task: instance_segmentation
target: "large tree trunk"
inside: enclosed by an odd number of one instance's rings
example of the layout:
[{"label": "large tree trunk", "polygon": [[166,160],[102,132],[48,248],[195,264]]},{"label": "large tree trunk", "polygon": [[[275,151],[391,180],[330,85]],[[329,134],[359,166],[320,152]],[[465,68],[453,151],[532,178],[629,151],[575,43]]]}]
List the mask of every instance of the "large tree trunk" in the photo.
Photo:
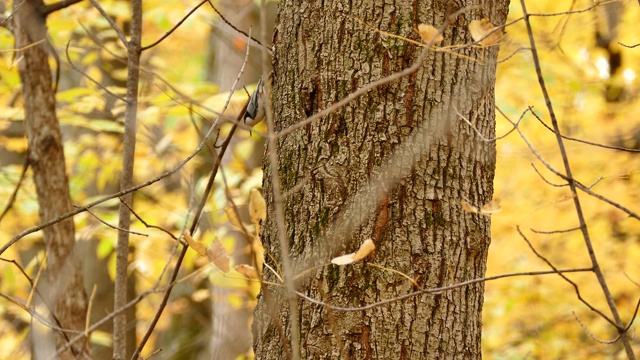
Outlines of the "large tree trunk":
[{"label": "large tree trunk", "polygon": [[[45,18],[38,12],[44,3],[40,0],[26,0],[14,3],[14,31],[16,48],[21,50],[17,54],[25,112],[25,119],[29,150],[28,158],[33,171],[39,204],[40,221],[45,222],[72,211],[61,136],[55,109],[55,97],[49,60],[51,46],[47,43]],[[45,276],[39,281],[39,293],[45,296],[46,307],[37,306],[33,309],[42,314],[46,308],[54,310],[50,320],[59,327],[70,330],[84,330],[87,305],[78,258],[74,256],[75,232],[73,220],[68,219],[43,229],[44,244],[47,252]],[[54,341],[46,326],[36,326],[34,330],[33,343],[34,358],[49,358],[57,346],[65,344],[68,335],[58,335]],[[63,359],[73,359],[81,357],[80,352],[86,351],[86,343],[83,348],[74,347],[61,355]]]},{"label": "large tree trunk", "polygon": [[[495,135],[494,93],[497,47],[484,49],[466,48],[457,53],[431,52],[417,72],[368,92],[334,113],[279,140],[279,176],[285,192],[300,185],[284,199],[287,243],[298,272],[328,263],[335,254],[355,251],[364,239],[371,238],[377,247],[374,256],[346,268],[329,265],[314,269],[296,286],[303,294],[332,305],[357,307],[416,291],[414,284],[398,274],[365,264],[371,262],[409,275],[423,289],[440,287],[484,276],[490,236],[490,218],[461,210],[461,199],[477,206],[492,200],[495,162],[495,144],[484,142],[457,114],[467,117],[487,139]],[[468,22],[488,17],[494,24],[504,24],[508,8],[508,0],[482,1],[418,0],[386,4],[376,1],[323,1],[281,1],[274,45],[274,70],[272,95],[275,130],[280,131],[325,108],[368,83],[411,66],[423,49],[406,41],[390,37],[364,26],[357,18],[378,29],[420,41],[415,30],[420,22],[440,27],[450,15],[441,46],[472,43]],[[408,359],[481,358],[481,315],[484,286],[479,284],[434,295],[424,294],[363,311],[340,312],[299,299],[297,305],[301,358]],[[253,326],[256,358],[284,358],[290,350],[292,334],[285,288],[264,285]],[[263,235],[265,249],[282,265],[275,218],[271,174],[268,161],[265,167],[265,189],[269,212]],[[359,191],[392,178],[399,180],[362,199],[369,200],[347,208]],[[338,231],[362,213],[373,215],[354,225],[352,233]],[[277,282],[276,277],[266,271],[265,280]],[[462,15],[450,16],[466,6]]]}]

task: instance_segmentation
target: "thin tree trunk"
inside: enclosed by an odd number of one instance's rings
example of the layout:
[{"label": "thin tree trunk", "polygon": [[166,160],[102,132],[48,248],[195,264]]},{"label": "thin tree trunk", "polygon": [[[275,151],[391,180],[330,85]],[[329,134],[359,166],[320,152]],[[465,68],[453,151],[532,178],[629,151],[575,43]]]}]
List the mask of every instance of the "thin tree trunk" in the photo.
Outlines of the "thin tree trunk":
[{"label": "thin tree trunk", "polygon": [[[495,144],[484,142],[457,114],[468,118],[486,139],[495,136],[494,91],[497,48],[465,48],[457,53],[430,52],[417,72],[370,91],[339,110],[281,139],[278,150],[280,164],[278,174],[285,192],[300,186],[285,197],[286,238],[298,272],[314,268],[296,287],[305,295],[335,306],[358,307],[426,288],[435,288],[484,276],[490,236],[490,218],[462,211],[461,200],[479,206],[492,200],[495,163]],[[389,37],[363,25],[358,19],[380,30],[420,41],[415,29],[420,22],[440,27],[449,19],[441,46],[473,43],[468,30],[469,21],[487,17],[495,24],[504,24],[509,1],[417,1],[386,4],[369,1],[281,1],[274,47],[273,108],[276,132],[282,130],[327,107],[369,83],[412,66],[423,49],[404,40]],[[481,358],[481,315],[484,286],[480,284],[434,295],[421,295],[364,311],[341,312],[298,299],[301,358],[408,359]],[[257,359],[287,358],[292,334],[284,288],[265,285],[258,305],[254,326],[254,346]],[[268,160],[265,166],[265,184],[269,213],[263,236],[265,248],[281,264],[270,172]],[[374,255],[362,262],[344,267],[326,265],[334,255],[355,251],[367,237],[377,245]],[[366,201],[347,207],[358,193],[369,186],[381,190],[363,197]],[[372,266],[367,261],[407,274],[419,286],[391,271]],[[372,212],[362,223],[353,223],[354,219]],[[267,281],[279,281],[265,269]],[[340,231],[351,221],[353,232]],[[466,5],[464,12],[452,17]]]},{"label": "thin tree trunk", "polygon": [[[48,221],[72,210],[61,135],[55,109],[55,95],[49,63],[49,56],[52,48],[46,38],[46,21],[39,11],[44,2],[40,0],[27,0],[13,4],[15,24],[13,28],[16,43],[19,72],[22,84],[22,95],[24,103],[26,130],[29,145],[28,158],[33,171],[39,204],[40,221]],[[87,306],[79,260],[74,254],[75,240],[73,219],[68,219],[43,229],[44,242],[47,253],[46,273],[40,283],[40,293],[45,295],[49,308],[53,309],[54,317],[60,327],[73,330],[82,330],[84,326]],[[33,358],[45,358],[51,355],[50,348],[54,343],[51,338],[34,331],[33,348]],[[65,359],[76,359],[87,348],[85,343],[82,347],[74,347],[61,356]],[[65,336],[57,334],[54,345],[58,347],[66,342]],[[41,312],[44,308],[36,306],[35,310]]]},{"label": "thin tree trunk", "polygon": [[[127,53],[128,57],[127,68],[127,82],[125,118],[123,141],[123,158],[122,171],[120,179],[120,189],[124,190],[133,187],[133,175],[135,155],[137,114],[140,64],[142,27],[142,0],[132,0],[131,5],[131,22],[130,39],[127,44]],[[118,240],[116,250],[116,267],[114,297],[114,306],[116,310],[125,306],[128,300],[134,296],[132,287],[129,282],[128,273],[129,257],[135,254],[129,244],[130,212],[129,207],[132,207],[133,194],[129,193],[121,198],[121,203],[119,209],[119,225]],[[131,318],[131,314],[136,315],[133,308],[129,311],[120,313],[114,317],[113,348],[113,360],[123,360],[132,356],[136,348],[135,327],[128,328],[128,319],[134,323],[136,318]],[[126,207],[123,203],[129,204]]]}]

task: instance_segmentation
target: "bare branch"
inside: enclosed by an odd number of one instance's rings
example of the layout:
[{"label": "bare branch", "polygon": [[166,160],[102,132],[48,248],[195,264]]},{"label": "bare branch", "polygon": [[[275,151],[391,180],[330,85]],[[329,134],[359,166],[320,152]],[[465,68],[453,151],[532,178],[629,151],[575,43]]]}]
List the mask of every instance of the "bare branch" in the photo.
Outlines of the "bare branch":
[{"label": "bare branch", "polygon": [[624,47],[629,48],[634,48],[640,46],[640,43],[632,45],[627,45],[620,42],[617,43]]},{"label": "bare branch", "polygon": [[572,232],[580,229],[579,227],[576,227],[572,228],[563,230],[547,231],[541,231],[533,229],[529,229],[533,232],[539,234],[555,234]]},{"label": "bare branch", "polygon": [[627,357],[630,359],[635,359],[635,355],[628,338],[625,333],[624,327],[614,300],[598,261],[594,250],[583,213],[582,207],[576,190],[577,188],[569,162],[569,160],[550,96],[547,90],[545,81],[542,72],[540,62],[532,28],[526,7],[525,0],[520,0],[531,49],[531,53],[534,63],[539,85],[544,97],[546,106],[549,114],[556,137],[556,141],[561,155],[568,183],[573,197],[574,207],[578,217],[583,238],[592,264],[593,270],[604,295],[614,320],[614,324],[620,333]]},{"label": "bare branch", "polygon": [[56,11],[58,11],[75,4],[80,2],[84,0],[61,0],[61,1],[51,4],[45,5],[41,7],[40,7],[39,11],[41,15],[46,17],[48,15]]}]

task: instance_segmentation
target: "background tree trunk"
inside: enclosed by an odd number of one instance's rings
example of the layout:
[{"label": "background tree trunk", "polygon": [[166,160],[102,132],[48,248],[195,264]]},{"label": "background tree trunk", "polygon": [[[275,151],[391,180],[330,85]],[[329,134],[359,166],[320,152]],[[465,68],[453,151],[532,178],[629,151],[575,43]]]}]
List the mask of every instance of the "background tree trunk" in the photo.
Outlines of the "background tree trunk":
[{"label": "background tree trunk", "polygon": [[[19,71],[22,84],[22,97],[24,102],[26,130],[29,148],[28,157],[33,173],[37,191],[41,221],[48,221],[73,210],[70,198],[61,136],[55,109],[55,96],[49,61],[51,47],[46,38],[46,22],[39,10],[44,4],[40,0],[26,0],[14,5],[15,26],[13,27],[17,49],[22,49],[17,53]],[[46,296],[45,300],[54,313],[57,325],[65,329],[76,330],[84,330],[87,307],[79,261],[74,254],[75,240],[73,219],[68,219],[43,229],[44,242],[47,254],[46,274],[39,284],[40,293]],[[33,340],[33,350],[34,358],[48,358],[52,353],[53,340],[39,332],[36,327]],[[62,358],[76,359],[80,354],[83,349],[75,348],[63,354]],[[57,346],[64,344],[66,339],[59,335],[56,340]],[[42,313],[42,307],[36,306],[36,311]]]},{"label": "background tree trunk", "polygon": [[[367,261],[406,273],[422,288],[434,288],[484,276],[490,236],[490,218],[462,211],[460,200],[479,206],[492,200],[495,162],[495,145],[484,142],[456,113],[469,118],[486,138],[495,136],[494,91],[497,47],[484,49],[466,48],[458,52],[477,61],[450,53],[430,52],[421,68],[413,74],[377,88],[330,115],[282,139],[279,146],[280,174],[284,192],[301,183],[302,187],[288,195],[284,203],[287,239],[292,257],[310,268],[327,263],[338,253],[354,252],[363,240],[372,238],[378,249]],[[409,67],[418,57],[422,48],[403,40],[389,37],[364,26],[355,17],[380,30],[420,41],[415,30],[420,22],[440,27],[449,16],[466,6],[464,13],[450,18],[441,46],[473,43],[468,30],[469,21],[487,17],[495,24],[505,23],[509,1],[414,1],[384,5],[369,1],[281,1],[274,44],[273,111],[277,132],[331,105],[366,84]],[[364,311],[339,313],[303,300],[298,300],[301,358],[413,359],[426,358],[481,358],[481,315],[484,285],[480,284],[434,295],[422,295]],[[329,265],[315,270],[297,287],[306,295],[338,306],[357,307],[415,291],[414,284],[399,275],[366,264],[366,262],[344,267]],[[374,194],[376,214],[357,226],[353,236],[334,238],[334,225],[358,216],[343,206],[371,179],[380,175],[383,163],[415,135],[427,146],[393,158],[399,167],[413,163],[413,170],[381,195]],[[254,324],[255,358],[281,358],[290,349],[290,328],[285,289],[268,286],[261,295]],[[266,251],[281,263],[271,189],[269,163],[265,164],[265,191],[269,213],[263,236]],[[265,280],[278,281],[268,271]],[[326,238],[337,245],[320,244]]]}]

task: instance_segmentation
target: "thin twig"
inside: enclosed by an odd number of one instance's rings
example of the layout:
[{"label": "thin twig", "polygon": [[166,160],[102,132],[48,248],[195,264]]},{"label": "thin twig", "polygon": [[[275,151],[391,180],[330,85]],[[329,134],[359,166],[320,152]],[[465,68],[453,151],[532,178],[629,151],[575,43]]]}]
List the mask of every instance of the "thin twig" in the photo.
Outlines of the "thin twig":
[{"label": "thin twig", "polygon": [[209,0],[203,0],[187,13],[181,20],[162,36],[156,41],[148,45],[144,46],[141,47],[141,51],[144,51],[149,49],[157,45],[169,36],[177,29],[201,6],[206,2]]},{"label": "thin twig", "polygon": [[22,303],[18,299],[6,294],[0,292],[0,297],[5,299],[19,307],[26,312],[31,316],[36,319],[43,325],[53,330],[63,333],[80,334],[84,337],[84,332],[76,330],[66,329],[51,323],[46,317],[34,310],[30,309],[30,307]]},{"label": "thin twig", "polygon": [[99,82],[95,80],[89,75],[74,64],[70,57],[69,51],[69,47],[71,42],[71,39],[67,44],[65,49],[65,53],[68,63],[72,68],[74,70],[93,83],[99,88],[106,92],[108,94],[126,103],[128,100],[114,93],[107,88]]},{"label": "thin twig", "polygon": [[[150,235],[142,233],[141,233],[133,231],[126,229],[120,228],[116,226],[110,224],[102,219],[89,209],[85,210],[96,219],[105,225],[111,228],[119,231],[123,231],[127,232],[131,234],[147,237]],[[78,206],[73,205],[76,209]],[[126,206],[130,208],[127,204]]]},{"label": "thin twig", "polygon": [[640,46],[640,43],[632,45],[627,45],[620,42],[618,42],[618,44],[624,47],[629,48],[634,48]]},{"label": "thin twig", "polygon": [[96,330],[103,325],[108,322],[109,322],[118,314],[125,311],[140,302],[150,294],[158,292],[158,291],[155,287],[151,289],[144,292],[139,295],[134,299],[130,301],[122,307],[116,309],[95,323],[90,327],[84,331],[75,331],[79,334],[70,339],[68,343],[56,350],[56,352],[49,357],[49,360],[57,359],[60,354],[64,352],[72,346],[77,342],[85,338],[85,332],[87,331],[90,333]]},{"label": "thin twig", "polygon": [[6,215],[13,205],[17,196],[18,192],[25,177],[27,171],[29,167],[29,160],[27,155],[25,158],[21,174],[16,185],[15,184],[14,190],[11,195],[3,211],[0,215],[0,223],[5,215]]},{"label": "thin twig", "polygon": [[[475,125],[459,112],[459,110],[454,106],[457,115],[474,130],[479,137],[485,142],[493,142],[502,139],[506,137],[514,131],[518,127],[520,122],[523,118],[525,113],[523,113],[516,123],[508,132],[501,136],[496,137],[489,139],[484,136]],[[502,112],[496,105],[496,109],[502,113]]]},{"label": "thin twig", "polygon": [[[602,148],[622,151],[636,153],[640,152],[640,149],[635,149],[617,146],[608,145],[602,144],[580,139],[567,136],[561,134],[560,136],[564,139],[572,141],[586,144]],[[546,128],[550,131],[555,134],[555,130],[548,125],[532,110],[531,112],[536,119]]]},{"label": "thin twig", "polygon": [[628,331],[633,324],[635,320],[638,313],[638,311],[640,308],[640,299],[639,299],[636,304],[633,315],[628,325],[625,329],[625,331]]},{"label": "thin twig", "polygon": [[[595,184],[595,183],[590,186],[586,186],[575,179],[570,179],[574,184],[576,188],[592,196],[617,208],[629,215],[631,217],[640,220],[640,215],[616,202],[596,193],[589,188]],[[568,182],[570,178],[567,176],[561,173],[554,168],[542,157],[528,140],[520,128],[516,128],[520,136],[528,147],[534,156],[542,163],[552,172],[561,178]],[[514,125],[513,121],[506,119]]]},{"label": "thin twig", "polygon": [[587,187],[580,183],[576,183],[576,187],[582,191],[594,197],[615,207],[624,212],[631,217],[640,220],[640,215],[616,202],[594,192]]},{"label": "thin twig", "polygon": [[93,308],[95,297],[96,292],[97,288],[97,284],[94,283],[94,285],[91,294],[89,298],[87,309],[87,313],[85,321],[85,336],[88,340],[90,336],[90,332],[88,330],[90,326],[91,317],[91,313]]},{"label": "thin twig", "polygon": [[572,232],[578,230],[580,230],[580,227],[575,227],[573,228],[563,230],[547,231],[542,231],[533,229],[529,229],[533,232],[539,234],[547,234],[545,235],[556,234]]},{"label": "thin twig", "polygon": [[247,38],[253,41],[261,47],[269,52],[269,54],[272,54],[272,50],[270,47],[266,46],[260,41],[249,34],[236,27],[236,26],[226,19],[226,17],[215,7],[211,1],[207,0],[209,4],[213,9],[227,25],[237,32],[243,35]]},{"label": "thin twig", "polygon": [[534,170],[540,177],[544,182],[553,187],[565,187],[569,185],[565,183],[561,184],[556,184],[551,182],[544,177],[533,163],[530,164]]},{"label": "thin twig", "polygon": [[609,345],[613,344],[619,340],[621,335],[620,332],[614,339],[610,340],[602,340],[596,337],[586,326],[579,318],[575,312],[571,312],[576,320],[581,326],[586,333],[594,340],[599,343]]},{"label": "thin twig", "polygon": [[107,21],[111,26],[113,30],[114,30],[121,41],[125,48],[128,48],[129,44],[129,43],[121,29],[118,26],[111,17],[101,6],[96,0],[89,0],[91,3],[98,11]]},{"label": "thin twig", "polygon": [[[26,279],[34,290],[39,299],[46,307],[50,315],[57,326],[51,327],[52,330],[60,331],[60,332],[67,342],[68,340],[67,334],[59,329],[63,329],[61,323],[56,315],[50,307],[49,302],[44,300],[45,298],[38,289],[35,285],[33,280],[29,276],[19,263],[15,260],[11,260],[3,258],[0,258],[0,261],[11,263],[16,266]],[[43,325],[48,326],[48,322],[46,323],[42,322]],[[36,311],[34,308],[34,312]]]},{"label": "thin twig", "polygon": [[183,245],[188,246],[188,245],[184,240],[180,239],[174,235],[169,231],[159,226],[149,224],[140,216],[135,212],[131,206],[130,206],[125,202],[120,199],[122,204],[127,207],[132,214],[141,222],[145,225],[145,227],[159,230],[163,232],[169,236],[177,242],[179,242]]}]

